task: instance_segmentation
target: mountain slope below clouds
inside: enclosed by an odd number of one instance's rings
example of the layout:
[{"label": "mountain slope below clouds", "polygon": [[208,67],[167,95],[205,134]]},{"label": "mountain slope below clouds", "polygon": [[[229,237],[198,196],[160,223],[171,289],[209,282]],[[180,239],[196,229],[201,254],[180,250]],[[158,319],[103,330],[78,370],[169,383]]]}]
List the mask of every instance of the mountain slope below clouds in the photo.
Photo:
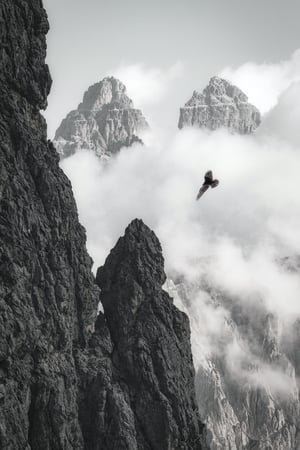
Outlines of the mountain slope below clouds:
[{"label": "mountain slope below clouds", "polygon": [[[199,408],[207,428],[207,442],[211,450],[241,450],[246,449],[267,450],[298,450],[300,446],[300,401],[298,380],[300,375],[299,343],[299,320],[295,320],[291,329],[280,318],[267,312],[259,301],[247,306],[237,298],[231,298],[223,292],[219,291],[205,280],[199,283],[191,284],[183,281],[175,285],[169,280],[166,287],[168,291],[175,299],[176,304],[190,314],[191,320],[193,351],[196,369],[196,387]],[[205,336],[201,335],[201,323],[193,311],[193,306],[200,301],[201,292],[206,294],[206,301],[202,306],[204,314],[206,309],[216,316],[216,322],[219,328],[206,332]],[[223,318],[223,323],[217,321],[222,311],[227,311]]]}]

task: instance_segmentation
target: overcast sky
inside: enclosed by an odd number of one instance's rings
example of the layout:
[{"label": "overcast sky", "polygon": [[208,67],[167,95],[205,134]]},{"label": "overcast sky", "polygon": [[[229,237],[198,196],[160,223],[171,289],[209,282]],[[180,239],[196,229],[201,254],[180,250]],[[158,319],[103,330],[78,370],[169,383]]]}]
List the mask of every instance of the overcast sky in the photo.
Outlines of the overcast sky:
[{"label": "overcast sky", "polygon": [[226,66],[238,66],[249,61],[260,63],[265,62],[276,62],[289,58],[300,42],[299,19],[300,8],[298,0],[217,0],[146,0],[44,0],[51,26],[48,36],[48,61],[53,79],[53,85],[46,114],[49,126],[49,136],[52,137],[62,118],[81,101],[82,95],[89,85],[98,81],[105,76],[118,73],[119,68],[136,64],[143,65],[144,70],[157,70],[158,75],[170,70],[175,66],[181,68],[173,80],[172,86],[173,90],[165,100],[165,107],[158,110],[159,119],[177,125],[178,109],[189,97],[194,89],[202,89],[210,77],[218,73]]}]

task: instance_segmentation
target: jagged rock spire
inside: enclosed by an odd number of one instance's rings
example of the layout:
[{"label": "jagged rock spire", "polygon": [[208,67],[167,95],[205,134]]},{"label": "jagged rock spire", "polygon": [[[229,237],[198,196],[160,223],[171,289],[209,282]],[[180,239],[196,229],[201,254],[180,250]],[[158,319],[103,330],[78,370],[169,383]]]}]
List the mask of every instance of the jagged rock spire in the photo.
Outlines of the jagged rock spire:
[{"label": "jagged rock spire", "polygon": [[167,449],[201,449],[200,443],[202,426],[197,411],[194,388],[194,371],[191,352],[189,322],[187,316],[175,307],[172,300],[161,287],[165,280],[164,263],[160,244],[154,233],[140,220],[134,220],[127,228],[123,237],[119,240],[107,259],[103,267],[98,270],[96,280],[101,290],[101,297],[108,325],[115,348],[115,361],[119,366],[121,378],[126,387],[137,439],[137,448]]},{"label": "jagged rock spire", "polygon": [[100,111],[104,105],[110,105],[111,107],[129,109],[134,108],[133,101],[127,96],[126,89],[125,85],[119,80],[113,77],[105,77],[103,80],[89,87],[87,91],[84,94],[83,101],[78,107],[78,111]]}]

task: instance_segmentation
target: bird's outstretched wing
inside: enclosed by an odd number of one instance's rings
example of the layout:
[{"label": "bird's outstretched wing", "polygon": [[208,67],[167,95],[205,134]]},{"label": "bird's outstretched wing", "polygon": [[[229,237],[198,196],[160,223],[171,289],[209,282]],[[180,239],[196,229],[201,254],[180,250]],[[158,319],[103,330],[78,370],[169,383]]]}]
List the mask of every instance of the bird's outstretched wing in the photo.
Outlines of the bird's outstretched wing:
[{"label": "bird's outstretched wing", "polygon": [[207,181],[212,181],[213,179],[213,174],[211,170],[210,170],[206,172],[205,175],[205,182],[206,180],[207,179],[209,180]]},{"label": "bird's outstretched wing", "polygon": [[205,185],[202,185],[197,195],[196,200],[200,200],[198,199],[206,192],[209,187],[210,186],[203,184]]},{"label": "bird's outstretched wing", "polygon": [[218,186],[219,184],[219,179],[218,181],[217,179],[213,181],[211,185],[212,188],[214,188]]}]

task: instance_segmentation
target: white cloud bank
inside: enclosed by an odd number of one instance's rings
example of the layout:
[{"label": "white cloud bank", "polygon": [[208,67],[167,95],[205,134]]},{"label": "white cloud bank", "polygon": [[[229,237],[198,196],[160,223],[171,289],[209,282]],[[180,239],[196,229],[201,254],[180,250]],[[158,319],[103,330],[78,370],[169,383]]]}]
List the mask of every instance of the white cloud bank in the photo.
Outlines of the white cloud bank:
[{"label": "white cloud bank", "polygon": [[149,68],[142,64],[123,65],[111,72],[126,85],[128,94],[134,101],[135,106],[142,109],[150,105],[156,104],[163,100],[170,88],[170,83],[174,83],[176,79],[182,76],[184,70],[184,66],[182,62],[178,61],[167,69],[153,68]]},{"label": "white cloud bank", "polygon": [[[261,102],[267,110],[276,105],[269,113],[260,133],[254,136],[230,135],[225,129],[211,133],[193,129],[179,131],[150,146],[135,146],[124,149],[107,165],[103,164],[90,151],[82,151],[63,161],[62,166],[72,183],[81,221],[87,230],[88,249],[95,262],[95,268],[104,263],[105,258],[130,221],[136,217],[140,218],[157,233],[163,248],[167,272],[170,276],[179,275],[194,283],[203,276],[250,316],[260,309],[281,319],[284,334],[300,315],[300,277],[283,267],[279,262],[285,256],[300,254],[300,138],[297,122],[300,100],[300,84],[289,85],[286,80],[296,76],[300,53],[296,52],[290,63],[294,68],[288,70],[285,62],[276,68],[262,66],[262,80],[266,80],[273,70],[281,73],[271,90],[261,91]],[[230,349],[231,342],[228,338],[228,325],[231,306],[225,303],[220,307],[210,301],[201,287],[186,307],[191,318],[195,351],[201,360],[201,352],[217,353],[224,344]],[[196,203],[195,198],[204,174],[209,168],[220,181],[219,187],[209,191]],[[258,374],[252,374],[247,381],[255,383],[265,375],[271,379],[270,367],[260,364]],[[289,377],[284,372],[274,371],[274,384],[281,390]],[[239,72],[247,80],[253,81],[254,66],[244,65]],[[148,80],[160,78],[159,74],[150,74]],[[288,89],[280,95],[285,85]],[[163,94],[158,89],[157,97]],[[245,358],[250,357],[245,350]],[[235,82],[247,91],[239,82]]]}]

